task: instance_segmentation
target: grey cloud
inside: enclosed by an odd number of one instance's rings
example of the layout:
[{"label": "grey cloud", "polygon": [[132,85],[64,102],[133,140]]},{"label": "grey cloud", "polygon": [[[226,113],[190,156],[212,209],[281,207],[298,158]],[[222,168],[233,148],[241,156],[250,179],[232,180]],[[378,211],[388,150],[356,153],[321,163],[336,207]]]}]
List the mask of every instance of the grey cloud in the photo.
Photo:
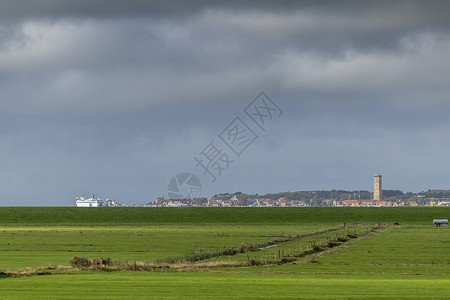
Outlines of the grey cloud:
[{"label": "grey cloud", "polygon": [[201,172],[194,166],[192,158],[224,128],[260,90],[264,90],[282,106],[286,113],[272,131],[262,136],[223,179],[221,184],[204,186],[212,194],[239,190],[258,193],[288,190],[327,188],[370,189],[370,175],[381,168],[395,177],[391,187],[416,191],[420,188],[413,185],[428,181],[425,174],[417,181],[410,174],[421,168],[431,175],[431,183],[444,186],[447,166],[439,168],[438,161],[447,161],[448,143],[440,143],[448,133],[448,94],[450,37],[447,1],[379,1],[368,3],[360,1],[230,1],[219,3],[200,1],[44,1],[1,1],[0,7],[0,153],[3,158],[0,174],[0,187],[5,199],[14,198],[28,204],[33,203],[33,194],[46,195],[46,190],[51,189],[46,203],[56,204],[60,198],[70,205],[77,193],[125,194],[131,203],[150,200],[164,192],[164,178],[180,171]]},{"label": "grey cloud", "polygon": [[169,2],[162,0],[145,1],[135,0],[124,1],[112,0],[101,0],[93,2],[86,0],[73,1],[67,0],[42,0],[38,2],[30,0],[7,0],[2,2],[0,7],[4,17],[21,17],[31,18],[35,16],[61,16],[65,17],[90,15],[95,16],[111,16],[149,14],[169,15],[175,13],[192,12],[216,8],[234,10],[259,10],[275,12],[288,12],[301,9],[315,12],[320,11],[332,12],[340,14],[355,14],[367,11],[387,12],[387,7],[403,9],[412,17],[420,18],[420,20],[430,20],[430,15],[443,17],[445,13],[442,8],[448,7],[448,1],[438,0],[424,5],[422,1],[408,1],[404,0],[396,1],[389,1],[385,0],[367,3],[356,0],[335,1],[323,0],[309,0],[297,1],[291,0],[275,1],[238,1],[234,0],[223,2],[214,2],[203,0],[184,1],[178,0]]},{"label": "grey cloud", "polygon": [[262,39],[266,44],[291,41],[291,46],[329,52],[329,48],[344,47],[367,48],[375,47],[379,49],[395,47],[398,38],[415,32],[440,31],[448,31],[450,23],[447,14],[450,4],[446,1],[434,1],[430,4],[419,1],[378,1],[370,3],[352,0],[346,1],[233,1],[220,2],[200,1],[91,1],[45,0],[43,1],[3,1],[0,5],[0,20],[14,22],[51,20],[102,19],[131,19],[142,18],[182,26],[188,20],[210,18],[205,22],[198,23],[202,32],[215,31],[216,35],[226,36],[227,30],[238,36],[255,40]]},{"label": "grey cloud", "polygon": [[[204,40],[198,37],[191,37],[191,32],[175,34],[189,36],[182,40],[166,38],[160,33],[152,31],[147,41],[129,41],[127,36],[134,30],[117,28],[117,35],[109,36],[107,30],[93,26],[94,34],[86,36],[75,32],[80,38],[81,47],[76,49],[76,43],[60,46],[60,39],[50,36],[47,45],[33,45],[21,55],[20,51],[10,53],[12,58],[19,56],[16,60],[6,57],[0,71],[8,79],[1,82],[3,93],[3,105],[37,112],[50,109],[60,112],[66,110],[139,110],[167,104],[190,102],[197,103],[212,102],[249,97],[262,87],[270,91],[291,94],[313,95],[336,99],[346,98],[358,100],[360,96],[368,93],[378,95],[386,101],[406,101],[405,105],[424,102],[446,103],[448,64],[446,59],[450,44],[448,36],[436,35],[423,35],[402,39],[400,51],[378,53],[347,50],[345,54],[338,56],[327,56],[322,53],[316,53],[291,50],[285,44],[265,50],[262,44],[241,38],[227,50],[228,44],[219,39]],[[66,29],[62,28],[53,29],[63,35]],[[429,95],[425,100],[423,93]],[[121,39],[127,43],[121,45]],[[28,85],[28,89],[20,88]]]}]

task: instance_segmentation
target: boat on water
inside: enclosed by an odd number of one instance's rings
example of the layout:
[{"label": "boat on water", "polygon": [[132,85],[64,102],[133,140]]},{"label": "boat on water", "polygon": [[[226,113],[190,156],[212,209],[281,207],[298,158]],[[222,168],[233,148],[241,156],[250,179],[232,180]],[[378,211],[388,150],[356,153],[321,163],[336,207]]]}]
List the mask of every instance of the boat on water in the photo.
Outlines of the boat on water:
[{"label": "boat on water", "polygon": [[94,196],[91,198],[86,198],[83,196],[81,197],[77,197],[76,199],[76,203],[77,207],[100,207],[104,206],[104,200],[103,200],[99,198],[94,198]]},{"label": "boat on water", "polygon": [[79,197],[76,198],[76,203],[77,207],[117,207],[121,206],[118,200],[115,200],[108,198],[105,200],[99,198],[95,198],[94,195],[90,198],[87,198],[83,196]]}]

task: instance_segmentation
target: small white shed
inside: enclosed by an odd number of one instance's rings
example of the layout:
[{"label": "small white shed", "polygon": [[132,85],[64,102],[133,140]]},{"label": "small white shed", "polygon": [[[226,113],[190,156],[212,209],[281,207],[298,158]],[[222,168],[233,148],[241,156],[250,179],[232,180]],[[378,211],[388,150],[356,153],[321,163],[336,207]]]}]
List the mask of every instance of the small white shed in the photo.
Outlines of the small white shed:
[{"label": "small white shed", "polygon": [[448,226],[448,219],[435,219],[434,218],[433,223],[436,227],[444,226]]}]

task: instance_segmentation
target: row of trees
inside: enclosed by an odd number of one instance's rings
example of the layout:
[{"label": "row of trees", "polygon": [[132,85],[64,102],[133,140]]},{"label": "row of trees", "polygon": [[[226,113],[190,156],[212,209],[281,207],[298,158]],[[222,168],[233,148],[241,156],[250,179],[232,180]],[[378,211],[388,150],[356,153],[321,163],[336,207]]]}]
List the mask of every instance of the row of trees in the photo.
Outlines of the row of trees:
[{"label": "row of trees", "polygon": [[[309,205],[316,206],[322,206],[326,204],[326,200],[336,200],[340,201],[349,199],[356,200],[373,200],[373,193],[364,190],[358,191],[333,190],[325,191],[301,191],[291,192],[269,193],[264,195],[252,194],[246,194],[239,192],[233,194],[229,193],[215,195],[212,199],[217,199],[226,200],[235,195],[239,200],[239,204],[245,204],[254,199],[269,198],[274,200],[276,199],[283,198],[290,200],[302,201]],[[430,190],[417,193],[409,192],[405,193],[399,190],[383,190],[383,199],[389,201],[415,201],[420,205],[425,204],[430,201],[429,198],[436,198],[440,199],[445,198],[450,198],[450,190]]]},{"label": "row of trees", "polygon": [[[240,192],[235,194],[228,194],[230,193],[215,195],[212,199],[220,199],[222,200],[229,199],[231,196],[236,195],[238,199],[249,199],[266,198],[275,199],[284,198],[289,200],[306,201],[320,201],[332,199],[335,200],[345,200],[350,199],[363,200],[367,200],[372,199],[373,195],[371,192],[363,190],[358,191],[333,190],[328,191],[324,190],[320,191],[301,191],[291,192],[269,193],[264,195],[252,194],[244,194]],[[383,195],[385,198],[400,197],[404,197],[406,194],[399,190],[383,190]]]}]

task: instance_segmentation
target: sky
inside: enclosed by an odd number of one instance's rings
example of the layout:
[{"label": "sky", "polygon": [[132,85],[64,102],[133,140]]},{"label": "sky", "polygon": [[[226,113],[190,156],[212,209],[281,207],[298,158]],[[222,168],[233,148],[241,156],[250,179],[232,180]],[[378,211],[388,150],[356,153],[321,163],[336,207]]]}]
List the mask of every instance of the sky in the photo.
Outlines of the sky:
[{"label": "sky", "polygon": [[[0,2],[0,206],[73,206],[77,196],[113,198],[127,204],[146,203],[166,194],[167,180],[173,193],[173,179],[184,172],[199,180],[203,196],[237,192],[262,194],[286,191],[343,189],[373,191],[373,174],[380,172],[383,176],[383,188],[415,192],[431,189],[450,189],[450,83],[450,25],[448,1],[229,1],[130,1],[6,0]],[[180,181],[181,193],[192,191]]]}]

